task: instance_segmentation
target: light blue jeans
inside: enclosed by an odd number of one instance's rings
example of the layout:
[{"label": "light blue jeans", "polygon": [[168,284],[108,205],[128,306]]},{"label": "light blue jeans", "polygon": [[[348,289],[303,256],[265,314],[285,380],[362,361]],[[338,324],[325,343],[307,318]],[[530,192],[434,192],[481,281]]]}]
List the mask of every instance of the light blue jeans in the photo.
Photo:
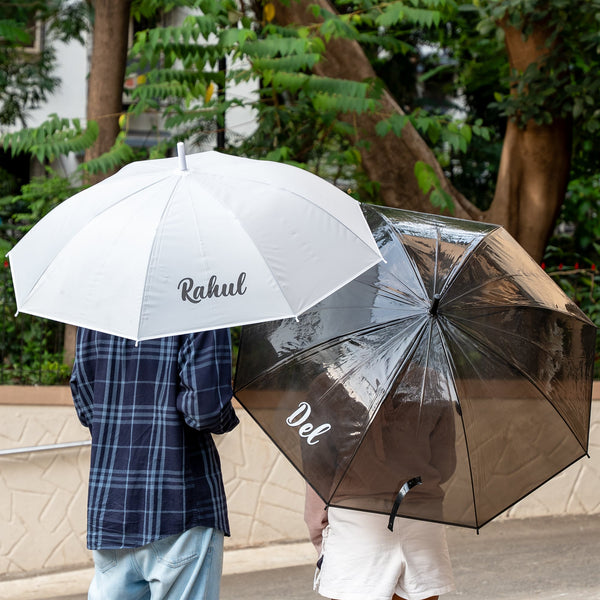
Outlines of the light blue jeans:
[{"label": "light blue jeans", "polygon": [[95,574],[89,589],[88,600],[218,600],[223,559],[223,532],[214,529],[202,527],[195,527],[181,534],[168,537],[136,549],[99,550],[93,551]]}]

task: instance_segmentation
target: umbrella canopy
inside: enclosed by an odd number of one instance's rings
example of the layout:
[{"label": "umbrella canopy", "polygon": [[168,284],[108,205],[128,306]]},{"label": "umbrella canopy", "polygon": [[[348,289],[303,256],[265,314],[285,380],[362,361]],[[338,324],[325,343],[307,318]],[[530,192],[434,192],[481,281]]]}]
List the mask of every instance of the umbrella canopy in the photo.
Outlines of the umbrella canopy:
[{"label": "umbrella canopy", "polygon": [[185,157],[180,144],[180,157],[136,162],[125,167],[116,174],[66,200],[36,224],[9,253],[18,311],[138,340],[298,315],[382,259],[357,201],[328,182],[308,172],[289,165],[206,152]]},{"label": "umbrella canopy", "polygon": [[499,226],[365,205],[367,219],[386,262],[381,262],[295,320],[266,323],[243,328],[234,390],[236,397],[327,504],[387,514],[421,519],[478,528],[587,453],[595,336],[594,325],[503,228]]}]

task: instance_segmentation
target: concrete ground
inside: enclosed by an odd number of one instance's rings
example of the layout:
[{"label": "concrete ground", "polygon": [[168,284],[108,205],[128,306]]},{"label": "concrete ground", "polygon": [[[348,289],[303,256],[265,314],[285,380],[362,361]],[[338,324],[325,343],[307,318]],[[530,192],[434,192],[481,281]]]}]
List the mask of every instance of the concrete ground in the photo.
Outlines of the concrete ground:
[{"label": "concrete ground", "polygon": [[[458,590],[444,596],[442,600],[536,600],[600,600],[600,515],[587,516],[547,517],[493,522],[482,528],[479,534],[472,530],[448,527],[448,541]],[[305,542],[248,549],[226,551],[220,600],[315,600],[320,597],[312,591],[314,553],[310,544]],[[92,573],[90,569],[9,581],[0,581],[0,600],[84,600]]]},{"label": "concrete ground", "polygon": [[[447,535],[457,588],[455,592],[443,596],[443,600],[533,600],[537,598],[548,600],[600,600],[600,515],[579,517],[560,517],[494,522],[482,528],[479,534],[471,530],[448,527]],[[321,597],[310,590],[314,571],[312,564],[295,567],[228,575],[223,580],[221,600],[315,600]]]}]

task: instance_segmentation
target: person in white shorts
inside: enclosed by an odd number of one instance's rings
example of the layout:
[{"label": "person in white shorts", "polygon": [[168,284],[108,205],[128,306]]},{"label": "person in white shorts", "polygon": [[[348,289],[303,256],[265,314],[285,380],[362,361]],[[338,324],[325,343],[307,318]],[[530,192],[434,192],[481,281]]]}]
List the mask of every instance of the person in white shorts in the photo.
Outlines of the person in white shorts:
[{"label": "person in white shorts", "polygon": [[[308,481],[321,493],[321,497],[307,484],[305,518],[311,539],[320,554],[314,588],[320,595],[336,600],[432,600],[455,589],[445,534],[444,515],[445,489],[456,468],[454,405],[442,394],[445,389],[442,373],[410,363],[398,380],[398,384],[371,415],[367,409],[369,402],[362,402],[360,385],[354,388],[352,378],[336,382],[327,371],[316,376],[306,395],[310,404],[323,410],[322,421],[333,424],[316,446],[303,445],[303,458]],[[397,517],[396,509],[389,513],[391,485],[402,508],[399,514],[420,516],[423,520]],[[324,497],[331,497],[332,505],[326,511]],[[369,422],[367,431],[363,432],[360,424]],[[331,474],[328,469],[332,464],[338,470]]]},{"label": "person in white shorts", "polygon": [[444,524],[435,523],[397,517],[393,531],[388,530],[388,515],[331,507],[325,511],[323,500],[307,485],[305,517],[311,539],[320,557],[317,570],[314,589],[321,595],[336,600],[435,600],[442,594],[449,593],[455,589],[451,564],[446,541]]}]

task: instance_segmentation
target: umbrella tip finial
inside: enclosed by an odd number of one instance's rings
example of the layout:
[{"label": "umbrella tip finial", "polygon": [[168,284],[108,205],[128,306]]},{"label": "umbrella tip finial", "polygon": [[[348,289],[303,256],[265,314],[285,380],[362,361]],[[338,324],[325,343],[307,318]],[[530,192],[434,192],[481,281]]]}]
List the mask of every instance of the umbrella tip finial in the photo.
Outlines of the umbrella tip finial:
[{"label": "umbrella tip finial", "polygon": [[437,316],[438,312],[438,308],[440,301],[441,297],[440,294],[435,294],[429,310],[429,312],[433,317]]},{"label": "umbrella tip finial", "polygon": [[185,154],[185,150],[184,143],[182,142],[178,142],[177,145],[177,152],[179,160],[179,167],[181,171],[187,171],[187,167]]}]

